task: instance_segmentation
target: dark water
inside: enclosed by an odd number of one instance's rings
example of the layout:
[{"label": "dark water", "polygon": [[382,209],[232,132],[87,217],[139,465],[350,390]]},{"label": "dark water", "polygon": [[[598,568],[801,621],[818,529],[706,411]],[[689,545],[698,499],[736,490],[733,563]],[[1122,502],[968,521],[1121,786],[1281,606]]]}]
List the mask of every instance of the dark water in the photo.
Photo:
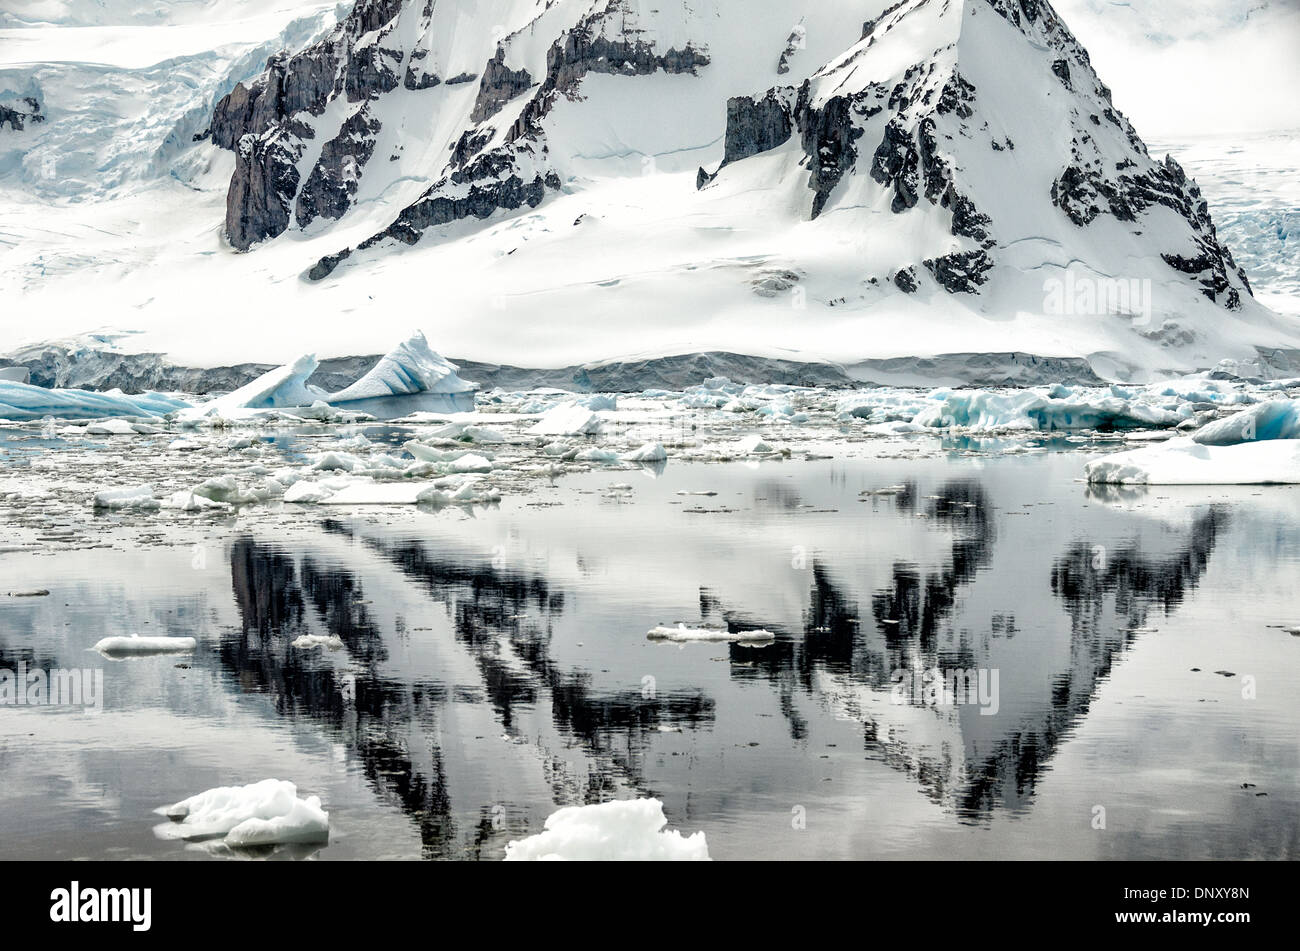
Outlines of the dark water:
[{"label": "dark water", "polygon": [[[104,712],[0,706],[0,857],[207,858],[210,851],[156,838],[154,809],[211,787],[282,778],[323,799],[333,831],[319,858],[494,859],[561,805],[652,795],[662,799],[674,829],[706,832],[713,858],[1292,857],[1300,855],[1300,640],[1281,628],[1300,625],[1300,492],[1284,487],[1097,494],[1075,481],[1083,463],[1069,452],[975,459],[958,454],[932,459],[670,466],[657,478],[614,471],[569,478],[485,510],[333,510],[170,529],[122,527],[103,517],[79,528],[111,547],[0,553],[0,667],[103,667]],[[932,705],[891,689],[900,670],[997,672],[996,705]],[[680,620],[775,631],[772,646],[648,643],[647,629]],[[196,654],[110,662],[86,650],[103,636],[134,633],[197,636]],[[301,633],[337,634],[345,650],[304,652],[289,645]],[[2,592],[46,588],[50,596],[15,599]],[[895,494],[859,495],[898,484]]]}]

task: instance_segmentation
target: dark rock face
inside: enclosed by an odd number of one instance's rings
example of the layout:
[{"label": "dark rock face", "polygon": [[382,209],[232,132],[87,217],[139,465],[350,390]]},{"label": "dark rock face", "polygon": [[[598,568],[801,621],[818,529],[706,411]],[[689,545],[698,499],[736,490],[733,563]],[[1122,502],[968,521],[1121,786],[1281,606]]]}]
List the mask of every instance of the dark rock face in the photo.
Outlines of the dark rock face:
[{"label": "dark rock face", "polygon": [[793,130],[789,106],[773,89],[763,98],[756,101],[748,97],[732,97],[727,104],[727,120],[723,166],[775,148],[789,140]]},{"label": "dark rock face", "polygon": [[298,197],[296,215],[299,226],[304,227],[317,217],[338,219],[346,212],[357,189],[359,170],[371,157],[380,123],[369,116],[368,108],[364,107],[344,122],[339,134],[323,147],[321,157],[311,172]]},{"label": "dark rock face", "polygon": [[814,192],[811,217],[816,218],[823,210],[831,192],[846,172],[855,166],[858,154],[855,143],[863,133],[854,116],[867,117],[879,111],[879,107],[868,103],[880,90],[874,86],[866,95],[852,99],[840,96],[833,97],[820,110],[809,106],[810,83],[805,83],[799,92],[796,119],[811,175],[809,185]]},{"label": "dark rock face", "polygon": [[906,293],[911,294],[916,292],[918,288],[915,271],[909,267],[901,269],[895,273],[892,279],[894,284],[901,290]]},{"label": "dark rock face", "polygon": [[482,75],[478,97],[471,115],[471,121],[479,123],[496,114],[505,104],[531,87],[534,82],[526,69],[512,71],[504,63],[504,50],[498,49],[495,58],[488,61]]},{"label": "dark rock face", "polygon": [[425,71],[422,65],[428,54],[428,50],[416,49],[411,54],[403,80],[403,84],[406,89],[413,91],[432,88],[440,84],[441,80],[436,74]]},{"label": "dark rock face", "polygon": [[31,97],[23,97],[13,101],[8,105],[0,103],[0,132],[7,124],[11,132],[22,132],[28,123],[39,124],[45,121],[39,101]]},{"label": "dark rock face", "polygon": [[237,151],[236,170],[227,193],[226,232],[233,245],[245,251],[259,241],[282,232],[288,227],[290,219],[290,200],[297,190],[300,178],[295,164],[300,152],[293,145],[274,135],[262,138],[249,136],[241,138]]},{"label": "dark rock face", "polygon": [[[704,52],[690,47],[659,52],[653,44],[638,39],[610,38],[600,31],[605,19],[624,10],[617,1],[563,33],[547,51],[547,73],[538,83],[526,69],[511,69],[507,63],[508,36],[484,68],[471,118],[474,126],[464,131],[453,145],[447,172],[401,213],[389,227],[360,243],[355,250],[366,250],[389,240],[414,245],[427,229],[469,218],[485,219],[498,211],[538,206],[548,190],[559,190],[563,184],[555,172],[535,167],[546,152],[542,122],[559,95],[574,96],[583,77],[592,72],[631,76],[663,72],[693,74],[710,61]],[[485,151],[499,130],[491,122],[507,103],[525,94],[529,97],[504,133],[504,143]],[[306,273],[311,280],[322,280],[355,252],[350,248],[322,258]]]},{"label": "dark rock face", "polygon": [[879,184],[893,189],[894,194],[890,209],[896,214],[916,206],[918,199],[920,157],[912,133],[906,130],[898,120],[892,120],[885,126],[885,135],[874,153],[871,175]]},{"label": "dark rock face", "polygon": [[[346,121],[338,135],[323,147],[320,160],[307,176],[304,195],[297,194],[302,181],[297,166],[315,133],[302,115],[321,116],[331,100],[341,96],[354,103],[366,103],[402,84],[398,68],[403,54],[393,45],[391,25],[402,9],[402,0],[358,0],[350,14],[323,40],[293,55],[281,54],[268,61],[266,72],[250,85],[240,84],[215,105],[211,129],[213,143],[236,153],[236,166],[227,197],[226,236],[239,251],[284,232],[293,220],[304,226],[317,216],[338,217],[346,210],[356,187],[355,178],[371,156],[380,124],[362,108]],[[387,27],[374,41],[359,47],[359,38]],[[296,215],[289,215],[297,199]]]},{"label": "dark rock face", "polygon": [[925,260],[923,264],[939,284],[951,293],[978,293],[978,288],[987,281],[987,274],[994,265],[984,249],[974,251],[953,253],[934,259]]},{"label": "dark rock face", "polygon": [[1138,173],[1133,163],[1121,163],[1115,170],[1106,170],[1095,163],[1067,167],[1052,185],[1051,200],[1076,226],[1085,227],[1106,213],[1123,222],[1135,222],[1138,215],[1154,205],[1166,206],[1183,218],[1191,229],[1199,253],[1190,256],[1162,253],[1163,260],[1177,271],[1195,277],[1203,295],[1231,310],[1241,309],[1241,295],[1228,276],[1235,276],[1250,294],[1250,286],[1244,270],[1238,267],[1230,251],[1220,240],[1199,187],[1186,177],[1185,170],[1170,156],[1146,173]]}]

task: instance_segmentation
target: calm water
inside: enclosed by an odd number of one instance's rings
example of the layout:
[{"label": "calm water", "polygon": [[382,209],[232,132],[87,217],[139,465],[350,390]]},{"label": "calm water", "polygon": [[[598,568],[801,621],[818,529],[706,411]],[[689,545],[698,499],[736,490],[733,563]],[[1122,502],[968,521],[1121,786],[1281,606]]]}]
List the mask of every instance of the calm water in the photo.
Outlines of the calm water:
[{"label": "calm water", "polygon": [[[317,858],[498,859],[507,840],[535,832],[557,806],[652,794],[663,800],[673,828],[705,831],[714,858],[1298,857],[1300,847],[1300,640],[1283,629],[1300,625],[1300,491],[1283,487],[1098,494],[1076,481],[1083,462],[1070,452],[972,458],[955,451],[937,458],[671,465],[659,473],[591,472],[472,511],[336,510],[189,524],[173,516],[146,528],[101,516],[54,528],[40,551],[0,551],[0,668],[103,667],[104,711],[0,706],[0,858],[210,858],[212,850],[157,838],[155,809],[210,787],[278,777],[324,799],[333,833]],[[892,690],[897,670],[995,671],[997,711],[971,703],[937,706]],[[647,642],[648,628],[681,620],[775,631],[771,647]],[[197,636],[196,654],[109,662],[87,649],[103,636],[135,633]],[[301,633],[338,634],[345,650],[304,652],[289,645]],[[48,597],[12,598],[3,592],[48,588]]]}]

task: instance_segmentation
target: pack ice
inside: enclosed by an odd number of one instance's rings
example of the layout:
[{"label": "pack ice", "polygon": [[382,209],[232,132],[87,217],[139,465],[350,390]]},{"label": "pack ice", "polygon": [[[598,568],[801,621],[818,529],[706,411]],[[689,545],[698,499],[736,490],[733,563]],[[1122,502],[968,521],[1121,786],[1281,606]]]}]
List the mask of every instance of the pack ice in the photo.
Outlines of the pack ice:
[{"label": "pack ice", "polygon": [[663,829],[667,824],[662,802],[656,799],[639,799],[563,808],[547,817],[543,832],[521,840],[511,841],[506,847],[505,861],[567,860],[572,861],[708,861],[709,857],[705,835],[702,831],[684,838],[679,831]]}]

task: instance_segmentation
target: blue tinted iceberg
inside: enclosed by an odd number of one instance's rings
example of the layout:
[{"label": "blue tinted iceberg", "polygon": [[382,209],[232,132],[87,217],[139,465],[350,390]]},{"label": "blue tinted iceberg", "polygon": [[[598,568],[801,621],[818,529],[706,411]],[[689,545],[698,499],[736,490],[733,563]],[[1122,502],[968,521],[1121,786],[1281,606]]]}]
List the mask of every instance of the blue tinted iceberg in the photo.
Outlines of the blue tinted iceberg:
[{"label": "blue tinted iceberg", "polygon": [[459,378],[456,366],[431,350],[423,334],[418,332],[388,353],[361,379],[340,391],[330,392],[307,382],[319,365],[314,355],[304,355],[294,362],[270,371],[241,388],[195,408],[187,415],[191,418],[241,416],[250,411],[277,409],[289,411],[310,409],[318,404],[386,419],[398,418],[418,412],[448,413],[472,410],[477,385]]},{"label": "blue tinted iceberg", "polygon": [[1275,400],[1258,404],[1248,409],[1208,424],[1197,431],[1192,437],[1196,443],[1211,446],[1227,446],[1256,441],[1300,439],[1300,401],[1284,400]]},{"label": "blue tinted iceberg", "polygon": [[52,417],[66,419],[103,419],[119,417],[158,417],[187,408],[191,405],[177,398],[157,393],[127,395],[118,390],[99,392],[71,389],[50,389],[13,381],[0,380],[0,418],[19,421]]}]

